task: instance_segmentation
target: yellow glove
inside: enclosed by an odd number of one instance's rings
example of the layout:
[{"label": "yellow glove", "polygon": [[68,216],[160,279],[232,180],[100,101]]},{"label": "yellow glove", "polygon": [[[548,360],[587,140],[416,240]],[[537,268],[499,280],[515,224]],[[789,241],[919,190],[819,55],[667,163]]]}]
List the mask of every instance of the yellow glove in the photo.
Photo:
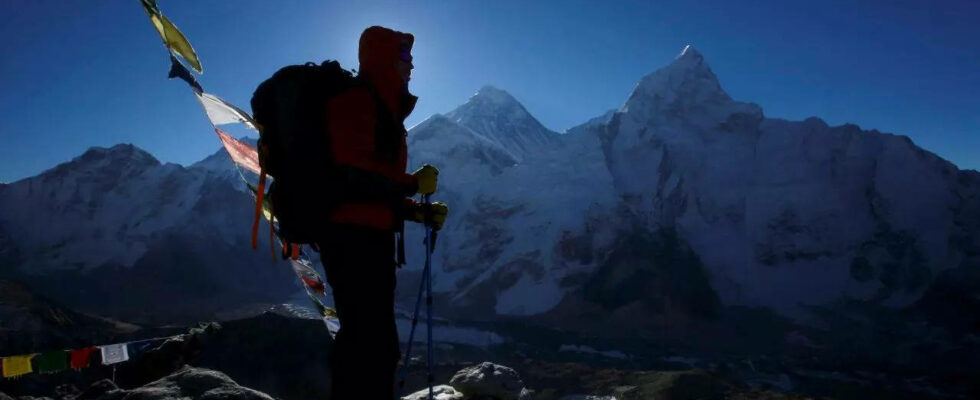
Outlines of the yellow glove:
[{"label": "yellow glove", "polygon": [[417,179],[418,185],[417,193],[425,195],[429,195],[435,193],[437,189],[439,171],[436,167],[426,164],[424,164],[412,174]]},{"label": "yellow glove", "polygon": [[413,221],[417,222],[421,222],[431,227],[436,230],[440,230],[443,226],[448,215],[449,209],[445,203],[439,202],[432,202],[434,203],[427,204],[421,203],[414,209]]}]

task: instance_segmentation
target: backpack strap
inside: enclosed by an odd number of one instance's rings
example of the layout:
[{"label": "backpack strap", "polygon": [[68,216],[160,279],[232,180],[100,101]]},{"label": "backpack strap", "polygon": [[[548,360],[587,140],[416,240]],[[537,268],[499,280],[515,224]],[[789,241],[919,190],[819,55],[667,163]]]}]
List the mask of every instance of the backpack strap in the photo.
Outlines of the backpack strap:
[{"label": "backpack strap", "polygon": [[406,264],[405,241],[404,221],[401,221],[396,232],[397,236],[396,251],[396,264],[399,268]]},{"label": "backpack strap", "polygon": [[282,259],[284,260],[288,259],[295,260],[299,260],[300,250],[300,245],[283,241],[282,250]]},{"label": "backpack strap", "polygon": [[251,244],[253,249],[257,249],[257,242],[259,222],[262,215],[265,187],[267,174],[265,168],[261,168],[259,182],[257,190],[256,202],[252,230]]},{"label": "backpack strap", "polygon": [[269,234],[270,250],[271,260],[274,264],[277,260],[276,256],[275,241],[275,230],[274,225],[272,221],[270,221],[269,228]]},{"label": "backpack strap", "polygon": [[387,106],[375,87],[362,79],[358,78],[357,85],[366,89],[370,94],[375,103],[375,114],[376,126],[374,134],[375,148],[376,155],[385,160],[393,160],[397,158],[398,154],[398,141],[404,133],[397,122],[394,116]]}]

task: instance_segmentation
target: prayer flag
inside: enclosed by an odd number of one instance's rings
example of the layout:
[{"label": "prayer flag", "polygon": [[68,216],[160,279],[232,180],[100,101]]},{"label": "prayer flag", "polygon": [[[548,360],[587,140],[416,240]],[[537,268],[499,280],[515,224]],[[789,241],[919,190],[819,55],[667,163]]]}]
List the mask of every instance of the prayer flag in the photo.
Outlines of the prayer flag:
[{"label": "prayer flag", "polygon": [[203,70],[197,55],[193,48],[179,29],[167,18],[161,13],[153,0],[144,0],[142,3],[146,12],[161,38],[166,46],[186,60],[198,73],[202,73]]},{"label": "prayer flag", "polygon": [[254,121],[248,113],[233,105],[209,93],[195,92],[195,93],[205,110],[208,117],[211,121],[213,125],[220,125],[234,123],[241,123],[254,130],[258,130]]},{"label": "prayer flag", "polygon": [[325,295],[325,286],[323,282],[312,279],[305,276],[301,276],[300,278],[304,283],[308,287],[313,290],[315,294],[321,295]]},{"label": "prayer flag", "polygon": [[68,369],[68,352],[62,350],[57,351],[52,351],[43,353],[37,356],[35,360],[39,373],[53,373],[62,371]]},{"label": "prayer flag", "polygon": [[75,349],[70,351],[70,367],[73,369],[81,369],[86,368],[90,365],[91,354],[95,351],[96,347],[90,347],[86,348],[80,349]]},{"label": "prayer flag", "polygon": [[180,78],[190,85],[195,91],[195,93],[203,92],[203,88],[201,86],[186,68],[171,54],[170,56],[171,62],[171,68],[168,74],[168,78]]},{"label": "prayer flag", "polygon": [[33,354],[29,355],[11,356],[2,358],[2,377],[9,378],[24,375],[33,372],[31,361],[35,356],[37,354]]},{"label": "prayer flag", "polygon": [[112,345],[100,346],[103,365],[109,365],[127,361],[129,357],[126,344],[114,344]]},{"label": "prayer flag", "polygon": [[[266,220],[272,221],[271,203],[269,200],[268,196],[263,196],[263,214]],[[257,196],[259,190],[255,186],[247,182],[244,182],[248,188],[253,194]],[[270,243],[273,247],[272,248],[273,253],[275,252],[274,243],[274,239],[271,235],[274,233],[270,231]],[[274,260],[275,262],[275,253],[273,255]]]},{"label": "prayer flag", "polygon": [[309,294],[308,295],[315,307],[318,313],[321,317],[325,317],[330,316],[332,310],[327,307],[318,299]]},{"label": "prayer flag", "polygon": [[328,331],[332,337],[335,337],[340,328],[339,321],[334,318],[324,317],[323,320],[327,327]]},{"label": "prayer flag", "polygon": [[220,129],[214,128],[219,137],[223,145],[233,162],[257,174],[261,173],[257,149],[232,137]]},{"label": "prayer flag", "polygon": [[291,260],[291,264],[295,274],[299,277],[302,282],[316,294],[321,295],[325,295],[325,285],[320,276],[306,260]]}]

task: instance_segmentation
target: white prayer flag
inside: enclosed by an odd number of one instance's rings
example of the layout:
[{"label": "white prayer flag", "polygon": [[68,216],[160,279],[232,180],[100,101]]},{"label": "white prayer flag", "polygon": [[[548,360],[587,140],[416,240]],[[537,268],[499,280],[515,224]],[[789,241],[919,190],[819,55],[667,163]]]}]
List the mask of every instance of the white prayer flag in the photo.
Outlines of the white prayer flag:
[{"label": "white prayer flag", "polygon": [[340,328],[339,320],[329,317],[323,317],[323,320],[327,327],[329,334],[333,337],[335,337]]},{"label": "white prayer flag", "polygon": [[255,123],[251,116],[246,112],[235,106],[211,94],[194,91],[205,110],[208,117],[215,126],[220,125],[234,123],[242,123],[253,130],[257,130]]},{"label": "white prayer flag", "polygon": [[129,360],[129,356],[126,344],[114,344],[112,345],[100,346],[102,358],[102,365],[108,365],[115,364]]}]

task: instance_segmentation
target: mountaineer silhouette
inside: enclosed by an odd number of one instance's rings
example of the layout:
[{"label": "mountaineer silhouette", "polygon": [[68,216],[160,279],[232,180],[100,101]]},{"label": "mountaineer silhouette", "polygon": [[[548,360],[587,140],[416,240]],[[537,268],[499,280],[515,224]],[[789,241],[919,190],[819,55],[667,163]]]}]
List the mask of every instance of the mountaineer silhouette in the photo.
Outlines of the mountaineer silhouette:
[{"label": "mountaineer silhouette", "polygon": [[[285,67],[259,86],[252,98],[253,114],[260,128],[259,153],[262,174],[259,193],[263,193],[266,173],[274,178],[268,193],[268,208],[277,220],[284,258],[297,257],[298,244],[307,244],[320,253],[340,323],[332,364],[333,399],[391,399],[394,395],[394,379],[400,354],[394,314],[395,268],[404,262],[404,221],[421,222],[435,230],[441,229],[449,210],[444,203],[416,202],[410,197],[419,193],[426,199],[437,190],[438,169],[426,164],[411,174],[406,173],[407,161],[405,118],[413,111],[417,98],[409,92],[414,35],[372,25],[361,34],[359,46],[359,70],[356,77],[334,61]],[[266,204],[260,197],[257,202],[257,213]]]}]

